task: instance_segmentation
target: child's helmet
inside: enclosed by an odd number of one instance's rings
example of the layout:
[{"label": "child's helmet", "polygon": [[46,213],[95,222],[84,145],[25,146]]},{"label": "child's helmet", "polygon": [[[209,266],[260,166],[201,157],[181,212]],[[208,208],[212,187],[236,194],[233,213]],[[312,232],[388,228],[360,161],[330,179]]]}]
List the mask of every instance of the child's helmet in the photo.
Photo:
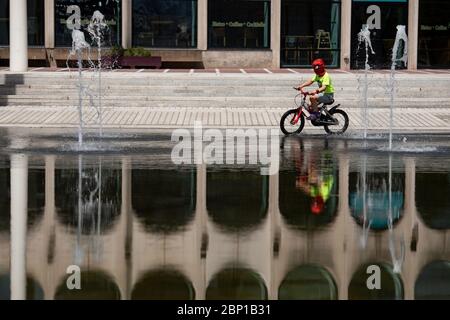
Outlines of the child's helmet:
[{"label": "child's helmet", "polygon": [[326,71],[325,70],[325,63],[322,58],[321,60],[320,58],[313,61],[312,66],[314,70],[314,71],[317,75],[322,76],[324,75]]},{"label": "child's helmet", "polygon": [[311,211],[314,215],[318,215],[322,213],[324,209],[324,199],[319,195],[312,199],[311,207]]}]

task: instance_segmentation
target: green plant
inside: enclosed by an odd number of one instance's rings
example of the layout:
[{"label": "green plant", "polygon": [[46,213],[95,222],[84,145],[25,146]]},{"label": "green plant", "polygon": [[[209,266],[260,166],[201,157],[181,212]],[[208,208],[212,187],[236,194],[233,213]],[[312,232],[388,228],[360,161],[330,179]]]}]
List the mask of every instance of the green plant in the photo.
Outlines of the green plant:
[{"label": "green plant", "polygon": [[130,57],[137,57],[135,56],[144,57],[151,57],[151,52],[148,50],[140,47],[136,47],[136,48],[125,49],[123,53],[123,56]]},{"label": "green plant", "polygon": [[120,46],[112,46],[108,51],[106,55],[114,57],[119,57],[124,55],[124,49]]}]

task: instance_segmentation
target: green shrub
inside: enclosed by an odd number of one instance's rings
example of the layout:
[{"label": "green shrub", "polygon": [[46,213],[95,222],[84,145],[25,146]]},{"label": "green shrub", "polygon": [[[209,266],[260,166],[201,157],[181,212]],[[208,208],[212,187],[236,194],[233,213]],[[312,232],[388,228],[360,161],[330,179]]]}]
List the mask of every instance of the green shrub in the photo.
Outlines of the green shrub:
[{"label": "green shrub", "polygon": [[125,49],[119,46],[114,46],[109,49],[106,55],[114,57],[123,57],[121,56],[129,57],[133,57],[137,56],[142,57],[151,57],[151,51],[148,50],[140,47]]},{"label": "green shrub", "polygon": [[136,56],[143,57],[151,57],[151,53],[150,51],[140,47],[136,47],[136,48],[125,49],[123,55],[127,57],[132,57]]},{"label": "green shrub", "polygon": [[108,51],[106,55],[109,56],[115,57],[119,57],[124,55],[124,49],[120,46],[112,46]]}]

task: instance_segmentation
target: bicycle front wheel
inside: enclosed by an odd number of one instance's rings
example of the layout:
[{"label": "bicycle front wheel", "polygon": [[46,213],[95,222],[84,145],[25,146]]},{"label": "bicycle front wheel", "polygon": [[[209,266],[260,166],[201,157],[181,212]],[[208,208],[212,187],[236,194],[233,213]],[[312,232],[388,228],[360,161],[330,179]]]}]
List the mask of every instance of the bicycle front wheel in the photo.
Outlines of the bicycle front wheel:
[{"label": "bicycle front wheel", "polygon": [[297,115],[298,111],[298,109],[293,109],[288,111],[282,116],[280,123],[280,127],[282,132],[286,135],[298,134],[299,133],[303,130],[305,123],[305,119],[303,113],[298,120],[294,125],[293,121]]}]

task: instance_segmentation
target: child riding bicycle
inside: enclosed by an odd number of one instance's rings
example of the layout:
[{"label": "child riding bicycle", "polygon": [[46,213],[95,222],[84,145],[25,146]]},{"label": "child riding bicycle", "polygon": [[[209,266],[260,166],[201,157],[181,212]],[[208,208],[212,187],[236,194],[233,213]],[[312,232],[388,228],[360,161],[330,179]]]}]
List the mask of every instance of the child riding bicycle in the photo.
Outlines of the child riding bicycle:
[{"label": "child riding bicycle", "polygon": [[[313,61],[312,65],[315,75],[312,79],[302,84],[298,87],[296,89],[302,92],[310,95],[310,117],[306,118],[309,120],[315,120],[320,117],[320,113],[318,109],[318,105],[324,103],[326,104],[334,101],[334,93],[335,91],[330,77],[325,68],[325,62],[321,59],[317,59]],[[303,88],[307,87],[315,83],[316,81],[319,85],[319,89],[308,92],[304,92]]]}]

